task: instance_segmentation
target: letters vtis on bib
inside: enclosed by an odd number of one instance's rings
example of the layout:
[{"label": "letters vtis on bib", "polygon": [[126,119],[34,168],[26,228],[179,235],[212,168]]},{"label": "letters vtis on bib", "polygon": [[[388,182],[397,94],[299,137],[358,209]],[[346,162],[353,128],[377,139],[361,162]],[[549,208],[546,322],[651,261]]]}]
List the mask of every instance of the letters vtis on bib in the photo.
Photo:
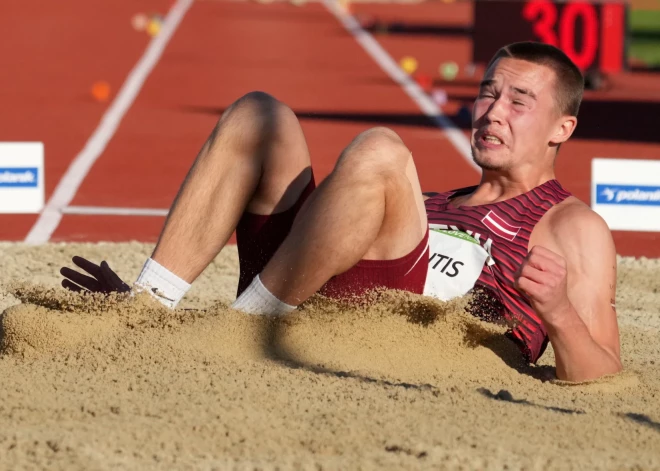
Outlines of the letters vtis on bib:
[{"label": "letters vtis on bib", "polygon": [[478,240],[467,233],[454,228],[439,224],[430,224],[429,243],[429,263],[424,294],[444,300],[448,300],[468,293],[475,285],[485,264],[491,265],[495,263],[486,247],[482,247]]}]

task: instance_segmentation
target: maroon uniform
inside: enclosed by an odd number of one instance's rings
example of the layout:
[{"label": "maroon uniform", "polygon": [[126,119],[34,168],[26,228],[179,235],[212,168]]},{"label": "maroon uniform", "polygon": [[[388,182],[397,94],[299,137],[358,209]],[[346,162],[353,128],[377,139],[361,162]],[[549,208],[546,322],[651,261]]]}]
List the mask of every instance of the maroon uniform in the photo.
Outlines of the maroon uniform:
[{"label": "maroon uniform", "polygon": [[436,194],[425,201],[429,225],[444,225],[452,229],[468,233],[478,240],[496,262],[491,265],[485,264],[474,288],[475,300],[471,307],[473,314],[485,319],[506,319],[513,326],[508,335],[518,345],[529,362],[536,362],[546,349],[548,340],[546,329],[525,297],[514,288],[514,276],[528,254],[528,246],[531,233],[537,223],[550,208],[566,199],[570,194],[555,180],[551,180],[519,196],[497,203],[456,208],[450,205],[450,198],[470,193],[475,190],[476,186]]}]

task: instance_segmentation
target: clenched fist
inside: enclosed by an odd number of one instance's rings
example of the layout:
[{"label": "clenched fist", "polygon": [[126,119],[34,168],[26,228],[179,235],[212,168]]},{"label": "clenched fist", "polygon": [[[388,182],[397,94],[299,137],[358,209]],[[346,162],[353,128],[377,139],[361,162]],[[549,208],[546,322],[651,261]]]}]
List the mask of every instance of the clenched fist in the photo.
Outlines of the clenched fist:
[{"label": "clenched fist", "polygon": [[528,298],[535,311],[544,322],[551,324],[564,312],[571,307],[567,291],[567,267],[566,260],[561,256],[550,250],[540,246],[534,246],[530,251],[515,276],[515,287]]}]

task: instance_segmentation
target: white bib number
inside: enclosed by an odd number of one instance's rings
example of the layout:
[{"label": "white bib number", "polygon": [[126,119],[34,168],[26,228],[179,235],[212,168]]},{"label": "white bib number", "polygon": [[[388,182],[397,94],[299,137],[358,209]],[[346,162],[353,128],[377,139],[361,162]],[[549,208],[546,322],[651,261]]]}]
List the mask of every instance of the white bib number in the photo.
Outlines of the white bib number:
[{"label": "white bib number", "polygon": [[464,232],[456,230],[448,230],[435,228],[430,224],[429,243],[430,255],[424,294],[444,300],[448,300],[465,294],[473,288],[481,273],[485,262],[490,265],[494,263],[488,252],[484,249],[476,239]]}]

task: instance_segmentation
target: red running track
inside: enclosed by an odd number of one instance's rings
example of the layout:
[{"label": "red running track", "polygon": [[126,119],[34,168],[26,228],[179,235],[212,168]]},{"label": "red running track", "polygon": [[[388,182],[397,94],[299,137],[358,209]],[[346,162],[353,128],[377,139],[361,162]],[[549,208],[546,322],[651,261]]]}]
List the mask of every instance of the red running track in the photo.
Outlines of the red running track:
[{"label": "red running track", "polygon": [[[399,133],[413,152],[424,191],[438,191],[475,183],[479,176],[448,140],[445,133],[431,123],[399,85],[392,81],[329,12],[319,3],[298,7],[283,3],[265,4],[239,2],[199,1],[188,12],[110,142],[83,181],[70,205],[78,206],[168,209],[188,168],[224,108],[250,90],[265,90],[289,104],[300,115],[317,177],[325,178],[343,147],[360,131],[375,125],[387,125]],[[108,80],[116,92],[145,49],[150,38],[133,30],[129,21],[138,10],[134,3],[126,0],[93,4],[77,0],[56,8],[46,1],[12,2],[10,15],[0,17],[0,50],[9,67],[0,72],[0,92],[6,105],[0,117],[0,140],[43,140],[46,150],[46,195],[48,199],[72,160],[95,129],[110,103],[100,104],[90,99],[87,92],[94,80]],[[51,237],[51,241],[156,241],[165,216],[64,215]],[[560,181],[584,201],[589,202],[589,165],[592,157],[660,158],[660,145],[575,139],[561,151],[557,170]],[[426,72],[435,74],[436,64],[451,58],[460,64],[468,63],[471,45],[467,37],[376,36],[395,60],[412,53]],[[376,11],[379,16],[404,21],[439,21],[454,25],[469,24],[471,12],[469,3],[445,4],[434,2],[412,6],[390,5],[358,5],[357,13]],[[615,232],[616,247],[622,255],[660,256],[656,233]],[[451,116],[474,95],[477,77],[459,76],[455,82],[443,84],[451,98],[444,111]],[[0,216],[0,240],[23,240],[36,221],[37,215]],[[140,3],[139,10],[165,12],[169,2],[153,0]],[[616,91],[625,95],[625,83]]]}]

